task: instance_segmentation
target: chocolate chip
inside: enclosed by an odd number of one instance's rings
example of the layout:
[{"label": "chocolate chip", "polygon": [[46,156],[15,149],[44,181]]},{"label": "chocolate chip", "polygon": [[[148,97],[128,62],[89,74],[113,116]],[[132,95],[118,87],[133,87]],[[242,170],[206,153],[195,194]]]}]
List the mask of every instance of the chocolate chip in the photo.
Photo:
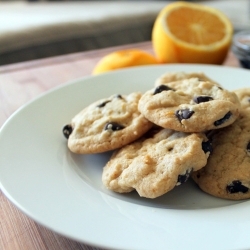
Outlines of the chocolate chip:
[{"label": "chocolate chip", "polygon": [[250,142],[248,143],[246,148],[249,153],[250,151]]},{"label": "chocolate chip", "polygon": [[[96,106],[100,108],[101,108],[105,106],[107,103],[111,102],[111,100],[106,100],[108,101],[105,101],[101,103],[98,105]],[[114,96],[114,98],[123,99],[122,95],[118,94]]]},{"label": "chocolate chip", "polygon": [[217,126],[221,125],[222,124],[229,119],[232,115],[233,114],[229,111],[224,117],[214,122],[214,125]]},{"label": "chocolate chip", "polygon": [[176,116],[179,120],[180,121],[183,119],[189,119],[194,113],[194,111],[191,111],[187,109],[182,109],[184,110],[177,110],[175,113]]},{"label": "chocolate chip", "polygon": [[115,122],[109,122],[105,124],[104,129],[105,130],[110,130],[114,131],[121,130],[125,128],[124,126],[119,124]]},{"label": "chocolate chip", "polygon": [[206,154],[208,152],[212,153],[213,150],[211,142],[209,140],[205,142],[202,142],[202,149]]},{"label": "chocolate chip", "polygon": [[115,96],[115,97],[119,99],[123,99],[122,95],[118,94]]},{"label": "chocolate chip", "polygon": [[105,106],[105,105],[110,102],[112,101],[108,100],[96,106],[100,108]]},{"label": "chocolate chip", "polygon": [[200,104],[198,103],[207,102],[213,100],[213,98],[209,96],[195,96],[193,99],[195,103]]},{"label": "chocolate chip", "polygon": [[242,186],[242,182],[238,180],[234,180],[236,181],[232,181],[232,183],[228,185],[227,185],[226,189],[230,194],[234,193],[238,193],[239,192],[244,193],[248,192],[249,188],[243,185]]},{"label": "chocolate chip", "polygon": [[185,174],[181,175],[178,175],[177,183],[176,186],[180,185],[186,182],[189,178],[193,170],[193,168],[186,170]]},{"label": "chocolate chip", "polygon": [[156,87],[154,92],[153,95],[160,93],[163,91],[167,91],[171,90],[174,91],[174,90],[166,85],[160,85]]},{"label": "chocolate chip", "polygon": [[64,126],[62,131],[64,136],[65,136],[66,139],[68,139],[73,130],[72,126],[70,125],[72,124],[68,124]]}]

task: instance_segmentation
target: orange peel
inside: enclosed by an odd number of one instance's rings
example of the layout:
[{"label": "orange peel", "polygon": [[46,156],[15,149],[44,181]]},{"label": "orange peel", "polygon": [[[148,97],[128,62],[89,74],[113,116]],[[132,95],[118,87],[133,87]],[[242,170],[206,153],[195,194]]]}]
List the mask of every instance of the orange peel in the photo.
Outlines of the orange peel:
[{"label": "orange peel", "polygon": [[233,27],[229,19],[220,11],[214,8],[195,3],[183,2],[175,2],[166,6],[158,15],[155,21],[152,32],[152,42],[154,51],[159,61],[163,63],[195,63],[218,64],[222,64],[225,59],[230,48],[233,32]]}]

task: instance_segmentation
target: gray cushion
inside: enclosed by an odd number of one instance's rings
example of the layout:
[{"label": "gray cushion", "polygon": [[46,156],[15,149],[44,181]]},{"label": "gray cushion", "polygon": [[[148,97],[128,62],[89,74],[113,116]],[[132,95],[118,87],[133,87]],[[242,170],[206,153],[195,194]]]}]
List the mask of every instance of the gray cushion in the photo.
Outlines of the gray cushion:
[{"label": "gray cushion", "polygon": [[72,2],[48,3],[44,2],[40,3],[29,3],[25,2],[17,3],[0,4],[0,64],[3,64],[57,55],[74,52],[88,50],[144,41],[151,39],[151,33],[153,24],[156,17],[159,12],[166,4],[166,2],[105,2]]}]

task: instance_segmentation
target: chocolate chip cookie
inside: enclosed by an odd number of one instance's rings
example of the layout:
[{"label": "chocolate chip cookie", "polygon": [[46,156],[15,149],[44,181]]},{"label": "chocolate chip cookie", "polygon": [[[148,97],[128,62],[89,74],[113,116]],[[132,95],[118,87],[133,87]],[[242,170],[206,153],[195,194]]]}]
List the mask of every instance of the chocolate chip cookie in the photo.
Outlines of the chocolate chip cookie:
[{"label": "chocolate chip cookie", "polygon": [[138,102],[141,97],[142,93],[132,93],[128,95],[114,95],[108,98],[100,100],[92,104],[83,110],[72,119],[71,123],[64,126],[63,133],[68,140],[68,147],[72,152],[81,154],[98,153],[115,149],[123,146],[137,139],[150,129],[154,125],[146,119],[138,110]]},{"label": "chocolate chip cookie", "polygon": [[227,199],[238,200],[250,198],[250,113],[246,110],[241,110],[240,117],[231,125],[223,129],[215,130],[211,133],[211,137],[213,148],[213,152],[209,158],[206,166],[200,170],[192,173],[192,177],[194,180],[202,190],[214,196]]},{"label": "chocolate chip cookie", "polygon": [[241,103],[241,107],[244,108],[250,108],[250,88],[240,88],[242,89],[238,89],[234,91],[238,97]]},{"label": "chocolate chip cookie", "polygon": [[225,127],[231,124],[235,121],[239,114],[240,103],[238,98],[235,93],[229,91],[222,88],[216,84],[208,81],[204,81],[197,78],[191,78],[165,84],[159,85],[145,93],[140,99],[138,107],[140,112],[149,120],[162,127],[185,132],[198,132]]},{"label": "chocolate chip cookie", "polygon": [[193,78],[198,78],[199,80],[208,81],[209,81],[219,86],[220,84],[216,82],[207,76],[202,72],[194,72],[190,73],[184,72],[168,72],[156,79],[155,86],[157,86],[170,83],[171,82],[179,81],[181,80]]},{"label": "chocolate chip cookie", "polygon": [[167,129],[158,128],[148,133],[138,140],[114,152],[110,160],[103,169],[102,181],[107,188],[116,192],[125,193],[136,190],[141,197],[155,198],[168,192],[176,186],[180,185],[186,182],[193,171],[195,171],[205,166],[210,153],[212,150],[211,144],[203,133],[185,133]]}]

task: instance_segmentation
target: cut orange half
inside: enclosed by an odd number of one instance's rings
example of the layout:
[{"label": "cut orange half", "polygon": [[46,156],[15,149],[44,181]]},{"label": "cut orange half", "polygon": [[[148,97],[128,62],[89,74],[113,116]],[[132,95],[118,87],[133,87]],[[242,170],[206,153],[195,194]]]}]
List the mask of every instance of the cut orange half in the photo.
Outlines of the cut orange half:
[{"label": "cut orange half", "polygon": [[98,62],[93,71],[93,74],[97,74],[113,70],[130,67],[137,66],[154,64],[158,64],[158,62],[156,58],[150,54],[144,51],[137,49],[129,49],[125,50],[122,50],[113,52],[105,56]]},{"label": "cut orange half", "polygon": [[186,2],[175,2],[168,5],[160,12],[155,21],[152,32],[152,42],[155,53],[160,62],[165,63],[196,63],[219,64],[223,63],[230,47],[233,33],[233,28],[229,19],[219,10],[199,4]]}]

